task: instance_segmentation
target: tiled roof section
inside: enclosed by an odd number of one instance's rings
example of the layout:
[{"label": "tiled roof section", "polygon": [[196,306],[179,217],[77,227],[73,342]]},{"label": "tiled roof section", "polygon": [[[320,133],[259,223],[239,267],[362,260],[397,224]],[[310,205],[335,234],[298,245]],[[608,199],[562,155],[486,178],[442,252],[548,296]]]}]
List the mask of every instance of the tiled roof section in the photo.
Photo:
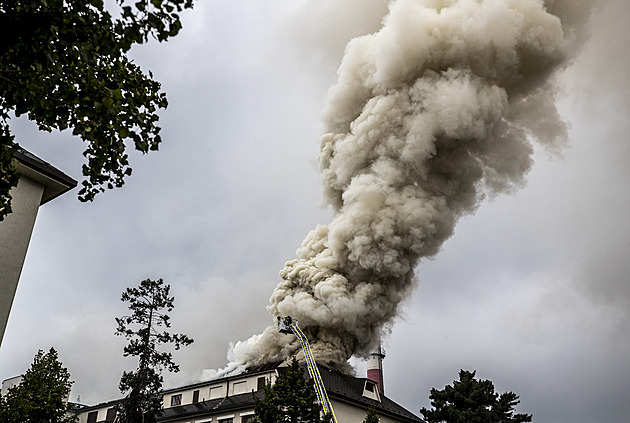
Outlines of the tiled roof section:
[{"label": "tiled roof section", "polygon": [[276,361],[274,362],[270,362],[260,365],[247,367],[244,373],[241,374],[253,374],[261,372],[264,372],[278,368],[283,362],[284,361]]},{"label": "tiled roof section", "polygon": [[385,396],[381,394],[381,402],[379,402],[363,396],[363,391],[366,378],[357,378],[322,366],[318,366],[322,378],[328,394],[332,398],[355,401],[363,404],[367,407],[372,406],[379,412],[391,414],[410,422],[422,422],[422,419],[415,415]]},{"label": "tiled roof section", "polygon": [[[362,396],[367,378],[359,378],[319,365],[318,368],[326,389],[328,396],[332,399],[363,404],[366,409],[371,406],[375,408],[378,412],[395,416],[401,420],[409,422],[422,422],[423,420],[396,403],[382,394],[380,396],[381,402]],[[305,363],[301,363],[305,373],[305,377],[309,377]],[[287,368],[280,368],[278,372],[283,373],[287,371]]]},{"label": "tiled roof section", "polygon": [[240,377],[244,375],[253,375],[257,373],[263,373],[268,372],[277,368],[282,365],[283,361],[279,361],[275,362],[271,362],[256,366],[249,367],[243,372],[236,375],[231,375],[213,379],[206,380],[199,382],[193,384],[166,389],[161,392],[164,394],[168,394],[174,392],[180,391],[183,389],[191,389],[199,387],[203,387],[212,384],[216,384],[221,383],[227,380],[231,380],[236,377]]},{"label": "tiled roof section", "polygon": [[68,410],[72,412],[80,412],[84,409],[90,408],[89,407],[83,404],[72,402],[68,401],[67,404]]},{"label": "tiled roof section", "polygon": [[255,398],[262,399],[264,396],[264,391],[256,391],[200,402],[198,403],[166,408],[158,419],[161,422],[167,422],[173,420],[185,418],[188,416],[195,416],[195,419],[199,419],[205,414],[215,414],[220,411],[226,413],[242,409],[251,409],[255,403]]},{"label": "tiled roof section", "polygon": [[[381,394],[381,402],[375,401],[362,395],[367,378],[358,378],[320,365],[319,370],[328,394],[331,399],[357,405],[366,409],[371,406],[380,414],[387,415],[407,423],[422,423],[421,419],[393,401]],[[165,408],[158,421],[164,423],[179,421],[194,416],[194,420],[202,419],[206,416],[215,415],[219,413],[226,414],[235,413],[239,410],[251,410],[255,404],[255,398],[262,399],[265,391],[255,391],[184,405]],[[273,362],[262,365],[251,367],[239,375],[195,384],[163,391],[163,394],[203,386],[220,381],[229,380],[244,375],[249,375],[277,370],[281,374],[287,372],[287,367],[282,367],[282,362]],[[80,413],[113,405],[120,400],[116,400],[94,406],[81,408],[75,411]],[[308,373],[303,363],[305,375],[308,378]]]},{"label": "tiled roof section", "polygon": [[71,405],[71,411],[80,413],[99,409],[113,407],[119,403],[122,399],[116,399],[108,401],[99,403],[95,405],[89,405],[74,403],[67,403]]}]

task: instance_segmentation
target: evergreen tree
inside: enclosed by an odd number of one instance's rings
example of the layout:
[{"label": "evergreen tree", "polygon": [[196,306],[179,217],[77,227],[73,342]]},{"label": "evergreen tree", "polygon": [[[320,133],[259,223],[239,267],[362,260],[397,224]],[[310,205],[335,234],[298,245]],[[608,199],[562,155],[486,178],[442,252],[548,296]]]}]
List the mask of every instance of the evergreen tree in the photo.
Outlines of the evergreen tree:
[{"label": "evergreen tree", "polygon": [[379,423],[379,418],[374,407],[369,407],[366,411],[366,417],[363,422],[364,423]]},{"label": "evergreen tree", "polygon": [[30,368],[25,372],[19,385],[10,388],[5,396],[0,398],[0,423],[70,423],[75,421],[76,419],[67,415],[67,399],[71,389],[72,383],[69,372],[58,359],[58,354],[52,347],[47,354],[39,350]]},{"label": "evergreen tree", "polygon": [[116,335],[124,336],[131,341],[124,349],[124,356],[138,356],[138,367],[135,371],[123,372],[119,387],[125,397],[118,406],[117,411],[118,421],[122,423],[154,423],[162,409],[162,398],[160,393],[163,380],[160,372],[165,369],[174,372],[179,371],[179,367],[174,361],[171,353],[157,350],[159,344],[172,344],[176,350],[194,341],[184,334],[172,334],[164,330],[160,332],[159,327],[171,328],[170,317],[165,313],[173,310],[174,297],[170,297],[170,285],[164,285],[162,278],[155,281],[146,278],[137,288],[127,288],[120,300],[128,302],[132,315],[115,318],[118,325]]},{"label": "evergreen tree", "polygon": [[454,381],[452,386],[448,385],[442,390],[431,389],[430,398],[433,409],[429,410],[424,407],[420,410],[426,422],[433,423],[510,423],[532,422],[532,414],[514,414],[514,407],[520,402],[518,396],[512,392],[506,392],[500,395],[496,393],[493,383],[488,380],[478,380],[474,378],[477,371],[472,372],[460,370],[459,381]]},{"label": "evergreen tree", "polygon": [[322,409],[317,400],[313,384],[305,378],[304,370],[294,357],[287,369],[286,373],[279,375],[274,384],[266,383],[264,390],[264,400],[256,400],[255,411],[256,417],[254,423],[328,423],[331,419],[327,416],[321,417]]},{"label": "evergreen tree", "polygon": [[163,41],[176,35],[182,27],[179,12],[193,7],[193,0],[118,0],[105,2],[101,0],[2,0],[0,4],[0,118],[0,222],[11,210],[10,188],[17,185],[16,163],[12,156],[17,148],[9,123],[13,116],[25,115],[43,131],[70,129],[74,135],[85,141],[87,162],[82,168],[84,179],[79,195],[80,201],[90,201],[106,188],[120,187],[131,173],[126,150],[128,143],[143,154],[157,149],[161,141],[157,110],[167,108],[167,98],[149,71],[147,75],[127,56],[132,46],[146,42],[151,38]]}]

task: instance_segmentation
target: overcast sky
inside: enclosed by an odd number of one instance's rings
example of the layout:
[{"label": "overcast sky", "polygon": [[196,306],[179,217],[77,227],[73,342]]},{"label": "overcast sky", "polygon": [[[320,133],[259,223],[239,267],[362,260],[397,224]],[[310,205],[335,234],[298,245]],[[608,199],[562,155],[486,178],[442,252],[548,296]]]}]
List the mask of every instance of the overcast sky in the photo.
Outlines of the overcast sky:
[{"label": "overcast sky", "polygon": [[[174,293],[173,330],[187,333],[196,343],[174,354],[182,372],[165,376],[166,388],[200,380],[201,370],[225,367],[229,344],[259,333],[273,321],[265,309],[285,262],[291,259],[308,231],[331,220],[332,210],[321,207],[321,186],[317,163],[322,107],[327,90],[334,82],[345,44],[353,37],[377,30],[387,7],[379,0],[304,0],[232,1],[207,0],[185,13],[182,34],[165,44],[154,43],[134,49],[135,61],[162,83],[171,104],[161,117],[164,141],[158,153],[130,155],[133,174],[122,189],[106,192],[89,204],[79,203],[74,190],[40,208],[0,353],[1,380],[26,371],[38,349],[56,348],[75,382],[70,400],[93,404],[118,397],[117,383],[123,370],[135,368],[134,359],[122,359],[123,340],[114,336],[115,318],[127,312],[120,292],[146,278],[164,278]],[[591,39],[562,77],[563,88],[557,107],[570,125],[568,144],[557,154],[539,148],[525,188],[484,202],[474,214],[463,218],[439,254],[420,263],[416,270],[420,282],[384,342],[387,354],[384,364],[386,395],[413,412],[429,404],[429,390],[451,384],[461,369],[476,370],[479,377],[492,380],[499,392],[510,390],[521,396],[520,412],[532,413],[535,421],[548,423],[627,422],[630,411],[630,324],[630,187],[630,119],[630,55],[630,5],[624,0],[608,0],[593,18]],[[68,133],[40,134],[23,118],[13,125],[18,141],[32,152],[80,181],[83,144]],[[357,364],[362,377],[365,365]]]}]

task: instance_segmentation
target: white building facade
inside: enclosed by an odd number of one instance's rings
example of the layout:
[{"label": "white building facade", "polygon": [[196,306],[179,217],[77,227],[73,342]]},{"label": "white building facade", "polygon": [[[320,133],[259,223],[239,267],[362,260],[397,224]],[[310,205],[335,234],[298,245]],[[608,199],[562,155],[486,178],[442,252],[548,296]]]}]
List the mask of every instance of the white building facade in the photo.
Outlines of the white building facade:
[{"label": "white building facade", "polygon": [[[274,382],[279,375],[286,371],[286,365],[281,362],[277,362],[250,368],[241,374],[212,380],[163,391],[163,412],[157,421],[167,423],[250,423],[254,417],[255,398],[260,399],[264,397],[264,385],[267,381]],[[362,423],[366,416],[367,409],[373,406],[382,423],[418,423],[422,420],[381,393],[376,382],[366,378],[358,378],[333,370],[320,367],[320,372],[339,423]],[[75,408],[79,423],[113,423],[115,419],[115,407],[117,400],[93,406],[79,406]]]},{"label": "white building facade", "polygon": [[14,156],[18,163],[17,168],[20,178],[17,186],[10,191],[13,212],[7,216],[0,224],[0,344],[1,344],[27,251],[39,207],[78,185],[76,181],[56,168],[25,150],[18,150]]}]

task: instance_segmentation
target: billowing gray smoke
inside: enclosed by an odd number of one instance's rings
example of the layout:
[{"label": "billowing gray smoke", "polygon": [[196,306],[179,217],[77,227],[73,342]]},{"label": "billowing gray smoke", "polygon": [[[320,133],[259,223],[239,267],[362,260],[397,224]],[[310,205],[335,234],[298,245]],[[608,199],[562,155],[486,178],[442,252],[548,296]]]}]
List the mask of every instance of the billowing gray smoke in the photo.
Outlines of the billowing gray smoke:
[{"label": "billowing gray smoke", "polygon": [[[273,292],[268,309],[272,315],[292,315],[309,338],[317,360],[343,367],[353,354],[364,355],[395,316],[401,303],[415,285],[414,269],[422,258],[436,254],[461,216],[474,212],[482,198],[519,187],[532,164],[533,141],[552,146],[564,141],[566,128],[554,105],[554,77],[573,53],[583,34],[577,30],[585,21],[591,2],[524,0],[394,0],[379,32],[354,39],[348,44],[335,87],[331,89],[324,114],[326,133],[321,137],[320,166],[323,177],[325,196],[336,212],[333,222],[310,231],[297,253],[298,258],[288,262],[280,274],[282,281]],[[296,340],[270,326],[261,334],[236,344],[231,351],[229,370],[239,366],[283,358],[300,350]]]}]

